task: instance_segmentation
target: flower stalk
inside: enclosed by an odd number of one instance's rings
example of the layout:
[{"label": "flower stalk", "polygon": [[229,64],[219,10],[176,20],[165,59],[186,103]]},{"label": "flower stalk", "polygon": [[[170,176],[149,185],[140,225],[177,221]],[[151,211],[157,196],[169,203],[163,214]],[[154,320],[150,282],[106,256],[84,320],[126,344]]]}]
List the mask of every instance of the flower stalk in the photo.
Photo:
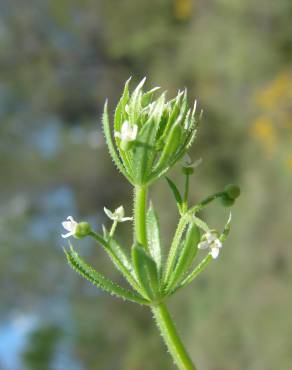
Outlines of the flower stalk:
[{"label": "flower stalk", "polygon": [[[173,321],[164,302],[152,305],[152,311],[157,325],[164,341],[177,366],[182,370],[196,370],[196,368],[193,364],[178,334]],[[148,249],[147,244],[146,230],[147,226],[146,221],[146,209],[148,188],[144,187],[136,187],[135,190],[134,209],[135,231],[135,236],[137,241]]]}]

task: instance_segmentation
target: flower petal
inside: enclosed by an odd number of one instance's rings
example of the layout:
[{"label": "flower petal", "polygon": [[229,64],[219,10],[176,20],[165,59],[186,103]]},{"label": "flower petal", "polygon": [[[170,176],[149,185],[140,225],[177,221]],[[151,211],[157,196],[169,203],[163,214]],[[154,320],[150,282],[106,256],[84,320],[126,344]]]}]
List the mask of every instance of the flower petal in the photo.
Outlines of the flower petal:
[{"label": "flower petal", "polygon": [[114,220],[115,219],[115,215],[108,209],[105,207],[104,206],[104,211],[107,216],[111,219]]},{"label": "flower petal", "polygon": [[75,232],[70,232],[66,234],[61,234],[61,235],[63,238],[67,238],[75,234],[73,233]]},{"label": "flower petal", "polygon": [[124,121],[121,128],[121,132],[122,136],[128,136],[129,132],[130,130],[131,132],[131,126],[129,122],[130,121]]},{"label": "flower petal", "polygon": [[202,241],[204,242],[200,242],[198,245],[198,249],[205,249],[209,248],[209,243],[206,241]]},{"label": "flower petal", "polygon": [[217,238],[214,242],[215,246],[218,248],[222,248],[222,246],[223,246],[221,241],[218,239]]},{"label": "flower petal", "polygon": [[138,130],[138,125],[134,124],[132,130],[132,136],[131,134],[132,140],[135,140],[137,136]]},{"label": "flower petal", "polygon": [[213,259],[216,259],[218,257],[220,249],[217,247],[213,247],[210,252],[211,255]]},{"label": "flower petal", "polygon": [[115,210],[114,214],[116,217],[116,218],[120,219],[124,217],[124,212],[125,214],[124,209],[122,205],[120,206],[116,209]]},{"label": "flower petal", "polygon": [[124,217],[120,219],[120,222],[130,221],[133,220],[133,217]]},{"label": "flower petal", "polygon": [[63,228],[69,231],[71,231],[71,222],[69,221],[63,221],[62,224]]}]

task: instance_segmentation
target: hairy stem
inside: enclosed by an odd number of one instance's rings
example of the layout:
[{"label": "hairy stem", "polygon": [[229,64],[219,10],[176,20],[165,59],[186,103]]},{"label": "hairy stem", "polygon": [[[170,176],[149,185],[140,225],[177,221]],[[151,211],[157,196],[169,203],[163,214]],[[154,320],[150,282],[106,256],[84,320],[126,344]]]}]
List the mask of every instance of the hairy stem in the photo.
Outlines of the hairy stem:
[{"label": "hairy stem", "polygon": [[[186,351],[182,342],[178,335],[177,331],[171,317],[165,304],[162,301],[160,304],[152,306],[152,311],[158,327],[159,328],[166,345],[174,361],[180,370],[196,370],[196,368],[193,364],[187,352]],[[136,186],[135,188],[134,211],[135,239],[147,249],[146,215],[147,193],[147,188]],[[185,224],[181,225],[183,231]],[[179,239],[178,234],[177,237]]]},{"label": "hairy stem", "polygon": [[186,174],[185,177],[185,187],[184,191],[183,206],[183,213],[185,213],[187,211],[188,207],[188,203],[189,187],[189,179],[190,175],[188,174]]},{"label": "hairy stem", "polygon": [[180,370],[197,370],[193,363],[186,350],[177,332],[176,328],[165,304],[162,303],[157,306],[152,307],[152,311],[158,327],[159,327],[162,336],[175,363]]},{"label": "hairy stem", "polygon": [[146,216],[147,194],[147,190],[148,190],[146,186],[136,186],[135,188],[134,211],[134,219],[135,237],[136,241],[141,244],[147,249],[147,245],[146,222]]}]

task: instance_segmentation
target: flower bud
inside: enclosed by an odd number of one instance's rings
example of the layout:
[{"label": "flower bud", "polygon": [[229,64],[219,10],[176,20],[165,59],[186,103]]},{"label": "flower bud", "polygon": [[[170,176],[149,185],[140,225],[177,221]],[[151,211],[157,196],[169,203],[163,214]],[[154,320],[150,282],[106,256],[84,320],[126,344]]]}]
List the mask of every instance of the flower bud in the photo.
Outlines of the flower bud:
[{"label": "flower bud", "polygon": [[221,198],[222,205],[228,207],[232,206],[234,204],[235,200],[235,199],[230,198],[227,194],[224,194]]},{"label": "flower bud", "polygon": [[192,175],[194,173],[194,169],[191,167],[182,167],[182,173],[186,175]]},{"label": "flower bud", "polygon": [[80,222],[76,227],[75,235],[74,236],[79,239],[79,238],[83,238],[89,235],[91,231],[91,227],[89,223],[87,222]]},{"label": "flower bud", "polygon": [[[123,93],[115,111],[113,124],[114,130],[114,142],[112,138],[107,103],[105,105],[103,118],[104,132],[111,156],[118,168],[133,185],[144,185],[152,183],[167,173],[176,162],[180,160],[190,147],[196,135],[196,130],[200,117],[196,115],[196,103],[192,109],[188,106],[186,90],[178,93],[176,97],[167,101],[166,92],[162,92],[160,96],[154,95],[158,88],[144,92],[143,88],[145,77],[131,93],[129,89],[129,79],[126,83]],[[192,169],[186,171],[191,173]]]},{"label": "flower bud", "polygon": [[237,185],[229,184],[231,185],[227,185],[224,190],[226,194],[229,198],[234,200],[239,197],[240,193],[240,189]]}]

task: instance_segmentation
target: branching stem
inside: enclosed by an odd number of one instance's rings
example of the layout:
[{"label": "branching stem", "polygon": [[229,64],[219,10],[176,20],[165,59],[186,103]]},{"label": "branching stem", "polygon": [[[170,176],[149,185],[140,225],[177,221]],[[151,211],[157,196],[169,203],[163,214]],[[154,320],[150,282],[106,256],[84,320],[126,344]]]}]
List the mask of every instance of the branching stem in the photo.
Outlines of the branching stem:
[{"label": "branching stem", "polygon": [[[160,304],[152,304],[152,311],[158,327],[166,345],[175,363],[180,370],[196,370],[196,368],[193,364],[178,334],[174,324],[166,306],[162,301]],[[146,215],[147,195],[147,187],[135,187],[134,211],[135,239],[147,249]],[[177,235],[178,243],[185,226],[185,218],[181,223],[181,228],[180,235]]]}]

